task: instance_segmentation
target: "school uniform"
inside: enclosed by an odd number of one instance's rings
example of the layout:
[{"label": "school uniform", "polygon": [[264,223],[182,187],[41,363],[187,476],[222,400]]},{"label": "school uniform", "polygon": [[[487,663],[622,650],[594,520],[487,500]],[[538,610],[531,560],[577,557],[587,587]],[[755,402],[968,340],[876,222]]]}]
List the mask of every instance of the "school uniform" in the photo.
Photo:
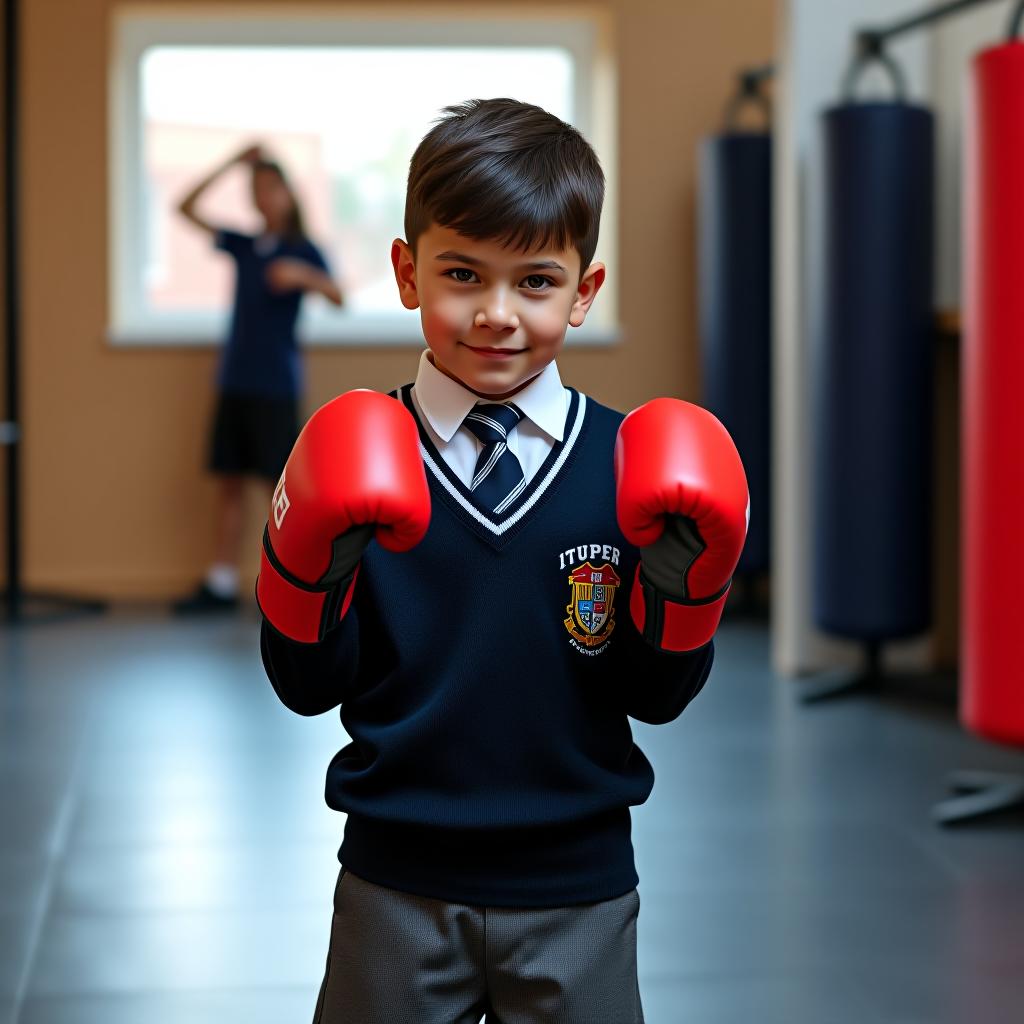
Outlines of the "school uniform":
[{"label": "school uniform", "polygon": [[510,401],[519,417],[504,443],[522,468],[522,480],[498,513],[480,505],[474,489],[484,445],[470,428],[488,404],[437,370],[424,352],[415,382],[394,393],[416,419],[432,504],[428,534],[412,551],[394,554],[371,542],[363,557],[349,612],[320,644],[290,642],[264,622],[260,644],[267,673],[281,701],[299,714],[318,714],[338,706],[350,740],[327,768],[326,802],[346,815],[329,959],[315,1019],[322,1024],[344,1021],[476,1022],[486,1012],[489,1024],[550,1021],[565,1024],[629,1024],[643,1019],[636,974],[637,877],[631,840],[630,807],[644,803],[654,786],[653,768],[630,734],[629,717],[655,725],[675,720],[703,686],[713,661],[713,642],[685,654],[661,651],[644,640],[629,617],[628,599],[640,552],[625,540],[616,520],[613,451],[621,414],[562,384],[554,362]]}]

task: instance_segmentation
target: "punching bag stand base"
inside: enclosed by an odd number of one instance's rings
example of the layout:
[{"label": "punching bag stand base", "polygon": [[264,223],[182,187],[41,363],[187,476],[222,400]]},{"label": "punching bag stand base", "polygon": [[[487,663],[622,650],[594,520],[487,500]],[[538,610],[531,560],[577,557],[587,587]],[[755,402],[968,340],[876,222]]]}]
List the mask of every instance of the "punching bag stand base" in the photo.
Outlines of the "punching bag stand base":
[{"label": "punching bag stand base", "polygon": [[949,797],[935,805],[932,814],[934,820],[941,825],[954,825],[982,817],[1019,810],[1024,812],[1024,775],[983,771],[958,771],[950,777],[949,786],[961,795]]},{"label": "punching bag stand base", "polygon": [[923,673],[903,673],[887,672],[881,667],[881,642],[867,642],[865,646],[867,665],[861,670],[843,669],[821,673],[799,684],[799,699],[802,704],[811,704],[839,698],[866,695],[891,696],[903,696],[926,700],[955,708],[957,700],[957,676],[955,672],[942,670]]}]

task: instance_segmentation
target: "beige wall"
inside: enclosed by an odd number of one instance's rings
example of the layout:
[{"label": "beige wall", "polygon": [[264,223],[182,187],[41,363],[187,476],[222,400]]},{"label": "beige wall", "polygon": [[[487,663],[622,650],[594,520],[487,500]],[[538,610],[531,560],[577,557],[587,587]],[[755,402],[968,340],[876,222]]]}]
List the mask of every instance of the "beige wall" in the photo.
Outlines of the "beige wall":
[{"label": "beige wall", "polygon": [[[207,428],[215,352],[113,349],[103,340],[107,321],[107,75],[109,23],[115,0],[32,0],[24,10],[24,265],[25,567],[29,584],[122,597],[162,596],[192,582],[209,555],[213,486],[199,471]],[[612,406],[625,409],[657,394],[698,395],[693,262],[695,150],[700,136],[715,129],[736,67],[772,57],[775,0],[609,0],[619,64],[621,252],[611,272],[619,275],[624,342],[610,350],[568,351],[560,362],[565,380]],[[417,352],[346,350],[315,351],[309,355],[310,402],[317,404],[352,386],[388,389],[413,377]],[[263,499],[249,517],[246,575],[254,576]]]}]

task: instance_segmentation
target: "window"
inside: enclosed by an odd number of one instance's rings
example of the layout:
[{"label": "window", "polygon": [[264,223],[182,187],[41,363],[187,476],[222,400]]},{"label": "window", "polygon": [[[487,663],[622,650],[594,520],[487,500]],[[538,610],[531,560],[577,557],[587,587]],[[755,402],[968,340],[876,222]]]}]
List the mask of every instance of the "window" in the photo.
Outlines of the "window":
[{"label": "window", "polygon": [[[307,228],[343,284],[347,302],[340,312],[316,296],[303,302],[302,336],[313,344],[422,343],[417,316],[400,307],[389,260],[390,240],[403,234],[405,178],[413,149],[445,105],[475,96],[509,95],[540,105],[578,126],[595,145],[609,181],[598,258],[614,263],[615,182],[612,140],[614,94],[606,48],[607,29],[598,19],[557,17],[464,19],[426,17],[422,6],[387,19],[298,13],[225,18],[126,12],[116,19],[111,112],[111,340],[123,344],[215,342],[225,333],[234,267],[205,234],[186,222],[174,208],[195,181],[248,143],[259,140],[282,163],[299,196]],[[248,197],[248,172],[237,165],[218,179],[200,200],[198,212],[222,226],[254,231],[258,222]],[[616,309],[613,273],[584,328],[567,333],[568,342],[605,342],[615,339]]]}]

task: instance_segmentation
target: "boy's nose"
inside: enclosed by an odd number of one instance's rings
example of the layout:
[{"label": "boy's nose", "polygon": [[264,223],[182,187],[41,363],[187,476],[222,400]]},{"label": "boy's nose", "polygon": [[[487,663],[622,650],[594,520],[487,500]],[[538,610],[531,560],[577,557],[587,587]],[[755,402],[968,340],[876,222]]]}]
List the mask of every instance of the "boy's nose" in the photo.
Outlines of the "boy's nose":
[{"label": "boy's nose", "polygon": [[510,306],[507,296],[500,294],[492,296],[489,300],[476,314],[474,318],[474,327],[488,327],[495,330],[516,329],[519,325],[519,318]]}]

